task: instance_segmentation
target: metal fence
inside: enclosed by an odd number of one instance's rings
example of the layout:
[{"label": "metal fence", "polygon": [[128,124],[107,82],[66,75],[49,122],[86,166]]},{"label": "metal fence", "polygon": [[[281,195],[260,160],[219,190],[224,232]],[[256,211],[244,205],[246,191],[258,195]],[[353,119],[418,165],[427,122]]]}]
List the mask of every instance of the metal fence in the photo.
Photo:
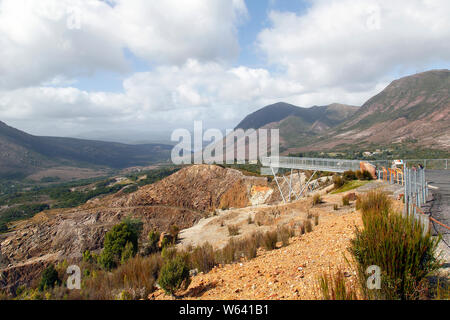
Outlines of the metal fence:
[{"label": "metal fence", "polygon": [[428,184],[426,178],[425,169],[417,168],[404,168],[404,187],[405,211],[409,214],[418,214],[415,206],[420,207],[425,204],[429,194]]},{"label": "metal fence", "polygon": [[[450,169],[449,164],[450,166],[450,159],[407,159],[402,161],[404,165],[409,168],[422,166],[426,169],[442,170],[446,170]],[[368,162],[374,165],[378,168],[382,167],[389,168],[393,166],[393,160],[368,160]]]},{"label": "metal fence", "polygon": [[426,175],[425,168],[420,168],[412,167],[414,168],[409,168],[405,166],[404,171],[404,213],[409,216],[413,216],[414,217],[421,222],[424,228],[424,233],[429,231],[430,216],[424,214],[420,209],[426,202],[429,194],[428,184],[426,179]]},{"label": "metal fence", "polygon": [[412,168],[421,165],[426,169],[441,170],[447,170],[449,169],[449,165],[450,159],[410,159],[408,160],[404,160],[405,166]]},{"label": "metal fence", "polygon": [[287,157],[262,157],[261,160],[262,165],[267,167],[280,168],[292,169],[309,170],[326,171],[331,172],[343,172],[351,170],[355,171],[360,169],[360,161],[358,160],[324,159],[326,158],[309,158]]}]

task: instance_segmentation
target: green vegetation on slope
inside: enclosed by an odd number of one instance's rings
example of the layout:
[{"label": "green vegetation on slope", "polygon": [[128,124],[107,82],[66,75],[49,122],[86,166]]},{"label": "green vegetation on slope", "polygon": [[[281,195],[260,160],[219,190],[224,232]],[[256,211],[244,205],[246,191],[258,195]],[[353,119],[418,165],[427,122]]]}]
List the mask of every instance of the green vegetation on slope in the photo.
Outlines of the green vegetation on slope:
[{"label": "green vegetation on slope", "polygon": [[154,183],[174,173],[180,169],[179,167],[168,167],[157,169],[130,174],[126,176],[124,182],[117,182],[115,178],[99,178],[83,180],[76,182],[59,184],[50,186],[36,185],[29,185],[22,182],[4,182],[0,184],[0,232],[8,231],[7,224],[14,221],[32,218],[35,214],[47,209],[62,208],[69,208],[79,206],[96,197],[103,196],[115,193],[121,190],[125,193],[130,193],[136,191],[138,187]]},{"label": "green vegetation on slope", "polygon": [[369,182],[370,181],[363,181],[356,180],[352,181],[348,181],[341,187],[330,193],[335,194],[346,192],[360,187],[363,186]]}]

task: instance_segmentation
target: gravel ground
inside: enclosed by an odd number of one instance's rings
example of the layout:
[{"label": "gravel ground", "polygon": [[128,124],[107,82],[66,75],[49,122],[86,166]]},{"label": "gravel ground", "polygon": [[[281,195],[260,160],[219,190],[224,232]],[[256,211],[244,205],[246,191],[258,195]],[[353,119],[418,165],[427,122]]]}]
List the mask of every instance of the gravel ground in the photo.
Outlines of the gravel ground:
[{"label": "gravel ground", "polygon": [[[427,213],[431,213],[432,217],[445,225],[450,226],[450,170],[426,170],[426,177],[431,187],[430,190],[432,194],[432,200],[427,203],[426,207]],[[432,229],[435,234],[440,233],[444,237],[440,244],[440,249],[444,252],[442,257],[446,262],[446,269],[450,270],[450,230],[447,229],[435,223]]]}]

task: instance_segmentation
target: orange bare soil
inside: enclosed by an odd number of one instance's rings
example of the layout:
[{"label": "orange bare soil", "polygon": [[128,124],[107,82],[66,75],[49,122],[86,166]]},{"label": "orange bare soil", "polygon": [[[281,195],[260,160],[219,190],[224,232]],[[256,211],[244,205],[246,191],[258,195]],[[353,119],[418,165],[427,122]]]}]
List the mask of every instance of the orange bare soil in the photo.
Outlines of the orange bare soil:
[{"label": "orange bare soil", "polygon": [[[333,213],[326,213],[322,215],[319,225],[314,227],[313,232],[297,237],[292,238],[289,246],[270,251],[259,249],[257,257],[253,260],[217,267],[206,274],[200,274],[192,278],[192,282],[186,291],[177,293],[184,299],[227,300],[264,299],[321,299],[317,284],[317,278],[324,272],[341,270],[345,271],[349,281],[354,282],[356,279],[354,271],[345,260],[344,255],[350,260],[348,249],[351,240],[354,236],[355,226],[363,226],[359,212],[352,211],[341,215]],[[150,294],[149,299],[173,299],[160,290]]]}]

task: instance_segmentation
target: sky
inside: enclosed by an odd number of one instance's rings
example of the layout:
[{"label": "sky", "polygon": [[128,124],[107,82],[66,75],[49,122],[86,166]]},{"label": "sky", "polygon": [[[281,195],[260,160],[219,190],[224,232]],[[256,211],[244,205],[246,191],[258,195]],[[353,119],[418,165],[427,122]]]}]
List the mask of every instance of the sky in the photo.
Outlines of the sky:
[{"label": "sky", "polygon": [[359,106],[386,87],[391,81],[404,76],[433,69],[448,69],[450,64],[450,0],[183,0],[0,0],[0,120],[31,134],[126,140],[128,136],[145,142],[177,128],[192,128],[194,121],[203,121],[205,128],[227,129],[235,127],[245,116],[269,104],[283,101],[304,107],[341,103]]}]

